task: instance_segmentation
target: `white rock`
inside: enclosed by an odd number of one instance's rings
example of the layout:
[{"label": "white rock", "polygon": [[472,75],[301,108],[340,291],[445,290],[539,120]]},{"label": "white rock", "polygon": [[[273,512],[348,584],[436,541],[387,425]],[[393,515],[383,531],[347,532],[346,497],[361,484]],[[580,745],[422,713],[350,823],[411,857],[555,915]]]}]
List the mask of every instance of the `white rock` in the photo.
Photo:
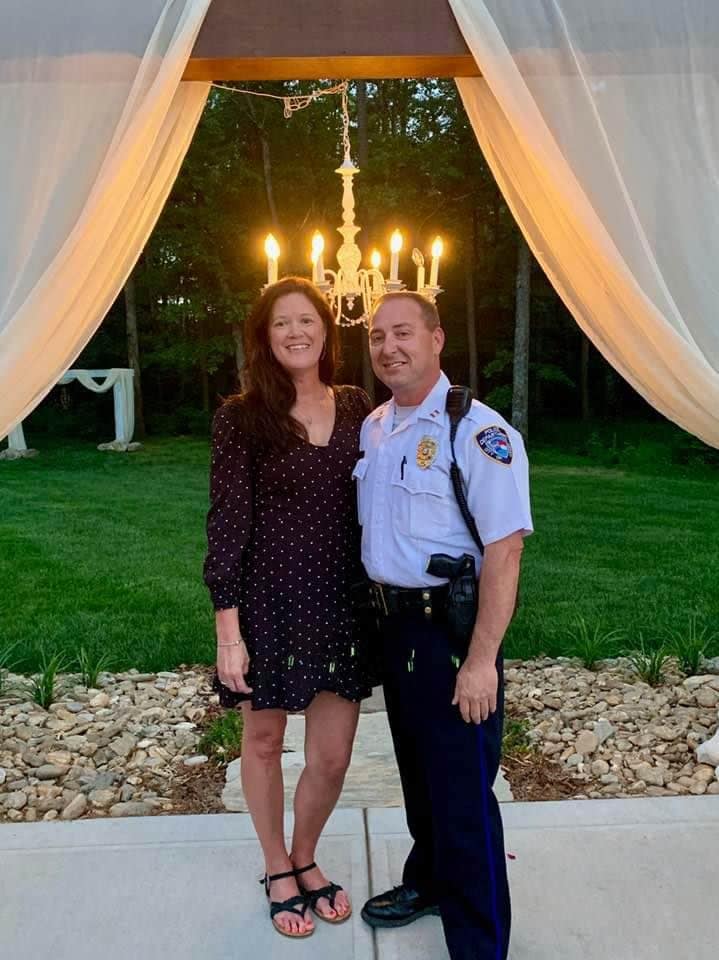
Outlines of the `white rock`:
[{"label": "white rock", "polygon": [[607,719],[600,719],[595,725],[593,733],[597,736],[600,746],[610,738],[615,735],[616,731],[614,727]]},{"label": "white rock", "polygon": [[708,764],[714,766],[719,766],[719,730],[709,741],[700,745],[696,751],[697,759],[699,763]]},{"label": "white rock", "polygon": [[239,778],[241,771],[241,758],[237,758],[228,764],[226,771],[226,783],[229,783]]},{"label": "white rock", "polygon": [[92,697],[89,701],[89,705],[93,707],[104,708],[108,707],[111,701],[109,695],[104,692],[99,692],[98,694]]},{"label": "white rock", "polygon": [[0,785],[4,784],[7,776],[6,770],[4,768],[0,767]]},{"label": "white rock", "polygon": [[209,758],[205,755],[195,755],[197,756],[188,757],[184,758],[183,763],[185,766],[192,767],[199,766],[208,762]]}]

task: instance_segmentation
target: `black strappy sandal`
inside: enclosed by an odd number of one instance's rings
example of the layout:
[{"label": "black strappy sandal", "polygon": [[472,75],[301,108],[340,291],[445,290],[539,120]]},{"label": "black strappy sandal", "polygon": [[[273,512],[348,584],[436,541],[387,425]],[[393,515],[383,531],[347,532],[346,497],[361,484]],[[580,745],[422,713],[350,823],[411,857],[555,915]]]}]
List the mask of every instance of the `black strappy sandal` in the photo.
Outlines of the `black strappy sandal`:
[{"label": "black strappy sandal", "polygon": [[[344,887],[332,882],[323,887],[316,890],[310,890],[304,887],[298,880],[298,886],[300,891],[305,897],[309,906],[315,915],[325,922],[332,924],[340,924],[349,919],[352,914],[352,905],[348,905],[347,913],[331,918],[318,911],[317,906],[318,901],[323,898],[327,899],[331,909],[336,911],[335,902],[337,893],[343,891]],[[307,866],[295,869],[293,873],[297,876],[317,867],[317,863],[313,862]]]},{"label": "black strappy sandal", "polygon": [[[301,893],[282,902],[270,901],[270,917],[273,925],[277,932],[289,938],[305,938],[314,934],[314,927],[306,932],[290,932],[286,930],[275,920],[275,916],[281,912],[293,913],[305,921],[305,913],[309,906],[307,894]],[[264,886],[266,895],[270,900],[270,885],[273,881],[295,876],[295,870],[272,875],[267,874],[258,882]]]}]

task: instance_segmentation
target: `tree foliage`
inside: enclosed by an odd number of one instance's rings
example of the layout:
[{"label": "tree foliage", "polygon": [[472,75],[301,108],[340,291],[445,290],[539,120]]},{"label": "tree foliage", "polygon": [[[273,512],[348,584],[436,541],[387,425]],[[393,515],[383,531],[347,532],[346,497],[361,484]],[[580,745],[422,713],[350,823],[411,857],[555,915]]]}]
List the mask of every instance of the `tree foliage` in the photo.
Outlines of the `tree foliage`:
[{"label": "tree foliage", "polygon": [[[335,170],[342,158],[339,97],[324,97],[286,120],[279,102],[214,88],[170,197],[134,273],[145,415],[149,431],[204,429],[218,398],[236,388],[237,340],[245,315],[265,279],[263,239],[271,229],[282,247],[281,272],[309,274],[310,235],[317,227],[325,234],[328,264],[341,240],[335,230],[341,221],[341,188]],[[416,278],[409,251],[416,245],[428,256],[432,238],[441,234],[446,244],[439,280],[445,289],[438,303],[448,337],[443,363],[452,381],[466,383],[469,373],[467,350],[468,270],[471,274],[479,395],[506,411],[511,410],[517,228],[482,156],[452,80],[397,80],[366,82],[368,161],[355,182],[359,244],[366,256],[377,245],[387,265],[389,235],[398,226],[405,235],[400,274],[410,287]],[[535,262],[532,271],[529,394],[532,416],[580,414],[580,335],[578,330]],[[646,409],[594,351],[589,361],[589,393],[594,412],[617,415]],[[76,365],[91,367],[127,364],[123,301],[121,297]],[[342,330],[345,349],[344,381],[362,383],[360,329]],[[266,83],[252,85],[255,91],[280,95],[309,91],[311,83]],[[353,130],[353,156],[357,158],[357,129]]]}]

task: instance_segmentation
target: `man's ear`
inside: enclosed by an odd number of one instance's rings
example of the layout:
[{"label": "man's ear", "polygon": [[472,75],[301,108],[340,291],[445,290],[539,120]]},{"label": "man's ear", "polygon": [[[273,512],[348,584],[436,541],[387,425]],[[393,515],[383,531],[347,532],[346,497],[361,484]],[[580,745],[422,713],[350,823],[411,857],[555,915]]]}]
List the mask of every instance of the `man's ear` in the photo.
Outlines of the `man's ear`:
[{"label": "man's ear", "polygon": [[445,344],[445,333],[441,326],[438,326],[433,332],[433,339],[435,347],[435,351],[436,355],[439,355],[443,349]]}]

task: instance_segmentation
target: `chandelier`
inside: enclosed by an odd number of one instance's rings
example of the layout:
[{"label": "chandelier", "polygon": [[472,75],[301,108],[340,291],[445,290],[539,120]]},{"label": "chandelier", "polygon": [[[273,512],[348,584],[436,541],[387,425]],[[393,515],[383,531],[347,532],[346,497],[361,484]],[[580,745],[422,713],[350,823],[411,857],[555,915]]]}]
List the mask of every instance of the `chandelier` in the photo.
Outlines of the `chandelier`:
[{"label": "chandelier", "polygon": [[[390,239],[389,277],[381,271],[381,253],[375,248],[369,257],[369,266],[362,266],[362,252],[354,240],[361,228],[355,222],[355,203],[352,180],[360,171],[351,161],[350,150],[347,81],[339,86],[342,98],[342,143],[345,156],[341,165],[335,172],[342,178],[342,225],[337,229],[343,239],[336,255],[338,267],[334,270],[324,265],[324,239],[318,230],[313,234],[311,247],[312,281],[328,299],[339,326],[366,325],[374,303],[383,295],[409,289],[399,278],[399,261],[404,239],[399,229],[394,231]],[[439,262],[443,252],[442,240],[437,236],[431,246],[431,258],[428,283],[426,283],[424,254],[415,247],[412,252],[412,260],[417,269],[415,291],[433,303],[442,290],[438,285]],[[270,233],[265,240],[265,252],[267,259],[267,286],[278,281],[280,247],[275,237]]]}]

